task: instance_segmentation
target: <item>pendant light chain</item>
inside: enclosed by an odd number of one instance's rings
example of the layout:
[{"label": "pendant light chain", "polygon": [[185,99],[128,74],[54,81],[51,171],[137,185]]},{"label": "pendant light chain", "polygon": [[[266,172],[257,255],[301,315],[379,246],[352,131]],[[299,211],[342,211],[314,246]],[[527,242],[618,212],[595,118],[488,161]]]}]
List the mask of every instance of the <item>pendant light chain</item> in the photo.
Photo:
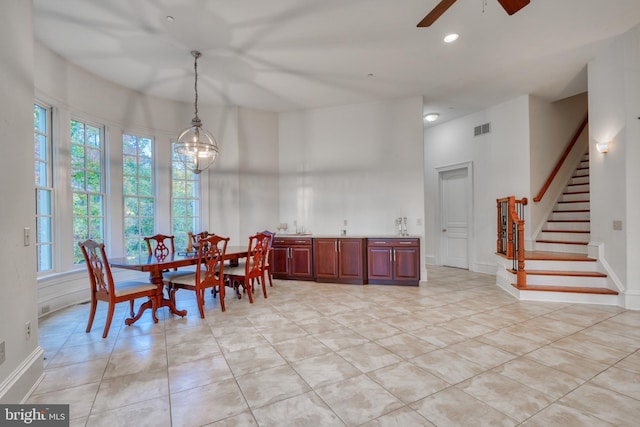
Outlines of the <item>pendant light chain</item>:
[{"label": "pendant light chain", "polygon": [[197,85],[198,79],[197,64],[197,60],[200,55],[199,52],[195,52],[197,53],[194,53],[194,62],[195,80],[194,84],[195,100],[194,106],[195,108],[195,113],[196,119],[198,116],[198,96]]}]

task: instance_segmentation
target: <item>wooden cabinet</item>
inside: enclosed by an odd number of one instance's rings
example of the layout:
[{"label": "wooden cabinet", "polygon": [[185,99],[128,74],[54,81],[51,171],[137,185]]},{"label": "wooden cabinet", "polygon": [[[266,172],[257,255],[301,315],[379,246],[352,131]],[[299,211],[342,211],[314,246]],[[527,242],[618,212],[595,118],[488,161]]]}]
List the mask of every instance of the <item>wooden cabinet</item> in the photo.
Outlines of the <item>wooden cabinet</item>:
[{"label": "wooden cabinet", "polygon": [[276,236],[273,243],[272,252],[273,265],[272,268],[273,278],[284,279],[313,280],[313,252],[312,239],[309,237],[282,237]]},{"label": "wooden cabinet", "polygon": [[368,282],[372,284],[389,284],[418,286],[420,278],[420,252],[419,239],[415,238],[392,238],[388,239],[368,239],[367,248],[367,267]]},{"label": "wooden cabinet", "polygon": [[365,254],[365,239],[361,238],[313,238],[314,252],[314,268],[316,281],[321,282],[333,282],[357,284],[361,284],[366,283]]}]

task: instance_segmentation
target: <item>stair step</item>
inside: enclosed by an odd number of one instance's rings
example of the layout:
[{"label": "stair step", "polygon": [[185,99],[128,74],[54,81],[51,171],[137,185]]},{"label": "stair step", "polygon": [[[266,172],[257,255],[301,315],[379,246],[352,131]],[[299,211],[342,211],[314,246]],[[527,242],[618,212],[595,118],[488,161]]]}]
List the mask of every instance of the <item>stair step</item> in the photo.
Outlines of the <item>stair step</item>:
[{"label": "stair step", "polygon": [[561,276],[584,277],[599,277],[603,278],[608,276],[606,274],[598,272],[579,271],[543,270],[533,270],[527,269],[526,271],[527,275],[555,276]]},{"label": "stair step", "polygon": [[547,229],[543,229],[542,232],[553,233],[583,233],[590,234],[590,231],[588,230],[575,230],[559,229],[555,230]]},{"label": "stair step", "polygon": [[552,285],[568,287],[607,287],[607,275],[596,271],[566,271],[560,270],[556,271],[552,270],[532,270],[526,269],[526,281],[527,285]]},{"label": "stair step", "polygon": [[575,176],[570,179],[568,185],[583,184],[589,184],[589,176],[587,175],[585,176],[581,176],[575,177]]},{"label": "stair step", "polygon": [[569,287],[542,285],[527,285],[519,288],[517,284],[512,284],[515,288],[520,290],[527,291],[563,292],[576,293],[597,294],[614,295],[618,295],[617,291],[606,288],[598,287],[590,288],[592,287]]},{"label": "stair step", "polygon": [[578,192],[587,192],[590,190],[589,183],[579,183],[577,184],[568,184],[565,189],[565,192],[569,193]]},{"label": "stair step", "polygon": [[589,242],[571,241],[563,241],[549,240],[539,239],[535,241],[538,243],[548,243],[557,244],[576,245],[587,245],[588,243]]},{"label": "stair step", "polygon": [[573,174],[573,176],[582,176],[589,175],[589,166],[585,167],[581,166],[578,166]]},{"label": "stair step", "polygon": [[586,254],[588,253],[588,242],[570,242],[564,241],[542,240],[536,240],[535,245],[535,249],[542,251],[573,253]]},{"label": "stair step", "polygon": [[552,231],[543,230],[539,235],[537,241],[547,241],[544,243],[548,243],[549,241],[556,242],[563,242],[567,241],[572,243],[575,242],[588,243],[590,240],[590,231],[572,230],[550,230]]},{"label": "stair step", "polygon": [[556,203],[556,207],[554,211],[590,211],[590,200],[579,200],[577,201],[559,201]]},{"label": "stair step", "polygon": [[525,251],[525,260],[544,260],[567,261],[576,261],[595,262],[597,259],[590,258],[584,254],[580,253],[559,252],[545,251]]},{"label": "stair step", "polygon": [[570,193],[564,192],[557,201],[566,203],[573,202],[590,202],[590,193],[587,191],[582,191],[578,192]]},{"label": "stair step", "polygon": [[576,210],[578,211],[565,210],[563,211],[555,210],[550,214],[549,220],[590,220],[590,210]]},{"label": "stair step", "polygon": [[545,224],[543,231],[575,231],[590,232],[590,221],[586,220],[578,221],[573,221],[569,220],[565,221],[550,221],[548,220]]}]

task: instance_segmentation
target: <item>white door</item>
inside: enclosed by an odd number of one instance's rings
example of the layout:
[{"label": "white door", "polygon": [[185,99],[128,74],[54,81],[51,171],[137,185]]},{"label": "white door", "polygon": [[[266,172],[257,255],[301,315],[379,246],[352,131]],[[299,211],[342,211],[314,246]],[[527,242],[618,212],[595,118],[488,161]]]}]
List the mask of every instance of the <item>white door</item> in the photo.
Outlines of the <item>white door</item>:
[{"label": "white door", "polygon": [[468,259],[469,245],[469,211],[470,201],[469,168],[465,167],[440,172],[441,205],[442,257],[442,265],[467,269],[469,265]]}]

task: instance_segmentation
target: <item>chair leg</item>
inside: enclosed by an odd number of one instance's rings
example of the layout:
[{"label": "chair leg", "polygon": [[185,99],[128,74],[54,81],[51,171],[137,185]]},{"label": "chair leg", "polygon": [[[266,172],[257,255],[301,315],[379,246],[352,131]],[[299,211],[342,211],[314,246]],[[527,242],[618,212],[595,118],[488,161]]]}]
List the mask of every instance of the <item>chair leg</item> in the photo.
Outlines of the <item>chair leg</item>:
[{"label": "chair leg", "polygon": [[226,292],[225,288],[224,283],[220,283],[219,287],[218,285],[219,290],[218,292],[220,296],[220,300],[221,310],[223,313],[226,309],[224,299],[225,301],[225,292]]},{"label": "chair leg", "polygon": [[106,338],[108,334],[112,320],[114,312],[114,304],[110,303],[109,304],[109,305],[107,317],[105,326],[102,338]]},{"label": "chair leg", "polygon": [[251,284],[247,282],[246,278],[242,281],[243,287],[247,292],[251,305],[253,302],[253,298],[252,294],[253,294],[251,287]]},{"label": "chair leg", "polygon": [[267,281],[263,280],[262,279],[261,284],[263,290],[263,294],[265,299],[267,298],[266,283],[266,282]]},{"label": "chair leg", "polygon": [[91,307],[87,326],[86,331],[88,334],[91,330],[96,311],[97,305],[97,300],[93,298],[92,297],[91,303]]},{"label": "chair leg", "polygon": [[270,287],[274,286],[273,285],[272,278],[272,274],[270,268],[268,271],[267,269],[267,274],[269,281]]},{"label": "chair leg", "polygon": [[205,319],[204,310],[204,290],[200,290],[196,289],[195,293],[196,295],[197,303],[201,319]]}]

